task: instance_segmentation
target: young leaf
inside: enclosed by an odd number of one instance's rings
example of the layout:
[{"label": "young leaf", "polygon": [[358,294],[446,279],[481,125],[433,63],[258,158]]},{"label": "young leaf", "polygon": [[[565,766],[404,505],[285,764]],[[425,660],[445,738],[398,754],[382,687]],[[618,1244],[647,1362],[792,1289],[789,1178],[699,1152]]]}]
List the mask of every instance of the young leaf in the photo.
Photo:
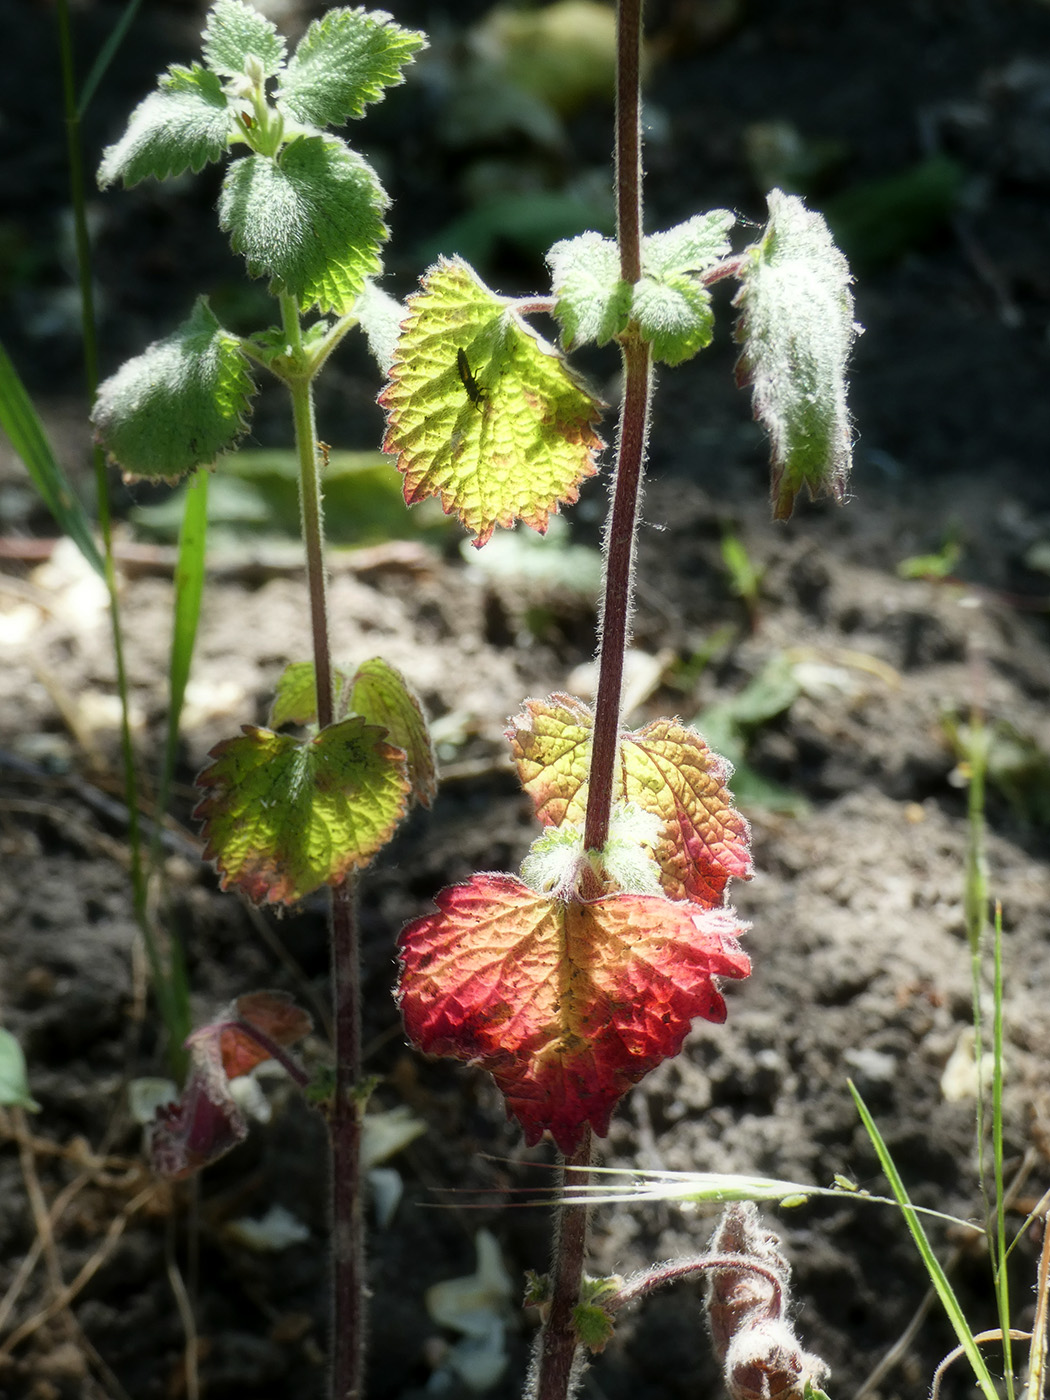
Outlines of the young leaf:
[{"label": "young leaf", "polygon": [[556,302],[554,313],[562,328],[562,341],[567,351],[592,341],[602,346],[625,330],[631,313],[632,286],[620,279],[620,256],[617,244],[595,232],[585,232],[577,237],[555,243],[547,255]]},{"label": "young leaf", "polygon": [[361,117],[367,104],[383,99],[383,89],[404,82],[401,70],[426,43],[423,34],[401,28],[384,12],[342,8],[333,10],[310,24],[282,76],[276,95],[277,107],[287,109],[299,122],[318,127],[342,124],[349,117]]},{"label": "young leaf", "polygon": [[[673,720],[659,719],[636,732],[623,733],[614,797],[660,817],[661,829],[651,853],[659,866],[662,890],[671,899],[690,899],[710,909],[722,904],[729,878],[750,878],[749,826],[731,804],[728,764],[711,751],[699,734]],[[537,816],[543,824],[582,823],[585,818],[593,718],[589,708],[571,696],[556,694],[545,700],[530,700],[507,731],[522,784],[534,801]]]},{"label": "young leaf", "polygon": [[348,709],[373,724],[385,727],[389,741],[405,751],[408,776],[415,797],[424,807],[429,807],[437,792],[436,760],[428,728],[420,703],[400,673],[381,658],[373,658],[359,667],[350,684]]},{"label": "young leaf", "polygon": [[722,1022],[726,1008],[713,979],[747,977],[751,965],[735,939],[742,929],[725,911],[704,911],[659,897],[620,894],[590,902],[551,900],[508,875],[477,874],[468,883],[443,890],[437,899],[438,912],[409,923],[400,938],[402,972],[398,996],[408,1035],[423,1051],[482,1063],[493,1075],[531,1145],[548,1129],[563,1152],[573,1152],[588,1121],[600,1135],[606,1132],[613,1107],[622,1094],[664,1059],[677,1053],[694,1017]]},{"label": "young leaf", "polygon": [[790,518],[798,492],[806,485],[812,497],[825,492],[842,502],[851,465],[852,433],[846,402],[845,366],[858,328],[854,323],[850,272],[821,215],[807,209],[799,198],[774,190],[768,197],[770,219],[760,241],[752,247],[736,302],[741,309],[735,336],[745,345],[736,370],[739,384],[752,384],[755,416],[763,423],[771,438],[773,514],[776,519]]},{"label": "young leaf", "polygon": [[96,180],[102,189],[120,180],[129,187],[148,177],[167,179],[187,171],[199,172],[205,164],[219,160],[227,149],[229,139],[237,128],[219,77],[196,64],[189,68],[174,65],[159,81],[158,88],[136,107],[120,140],[105,149]]},{"label": "young leaf", "polygon": [[508,302],[492,293],[461,260],[442,260],[423,278],[423,290],[411,298],[388,386],[379,398],[389,415],[384,450],[398,453],[398,466],[405,476],[404,495],[409,504],[437,494],[446,513],[455,513],[483,545],[498,526],[508,527],[518,518],[542,534],[559,504],[577,500],[580,480],[595,473],[594,456],[603,445],[593,430],[601,406],[575,382],[558,353],[527,328]]},{"label": "young leaf", "polygon": [[276,74],[284,58],[285,44],[272,22],[250,6],[238,0],[217,0],[210,10],[203,36],[203,55],[206,63],[213,72],[226,77],[238,76],[246,72],[246,63],[249,57],[256,59],[265,78]]},{"label": "young leaf", "polygon": [[91,417],[99,442],[124,471],[126,478],[175,479],[200,466],[210,466],[219,453],[230,448],[245,430],[248,407],[255,388],[237,338],[223,330],[203,297],[199,299],[190,318],[172,335],[151,345],[144,353],[130,360],[100,386]]},{"label": "young leaf", "polygon": [[29,1088],[24,1055],[18,1040],[6,1029],[0,1027],[0,1106],[19,1106],[33,1112],[39,1111],[40,1105],[32,1098]]},{"label": "young leaf", "polygon": [[633,289],[631,315],[638,323],[644,338],[650,342],[655,360],[674,365],[684,362],[710,343],[714,326],[709,291],[695,275],[714,265],[729,252],[728,232],[736,220],[729,211],[719,210],[694,217],[673,229],[644,238],[642,253],[643,276]]},{"label": "young leaf", "polygon": [[329,726],[307,742],[252,726],[243,726],[241,736],[221,742],[208,755],[214,761],[198,776],[197,783],[206,793],[193,814],[202,821],[206,844],[203,858],[215,861],[223,888],[234,886],[254,902],[295,902],[325,883],[337,884],[353,869],[365,865],[389,838],[405,811],[409,787],[403,751],[384,741],[381,731],[357,716]]},{"label": "young leaf", "polygon": [[388,201],[372,168],[340,140],[332,137],[300,137],[284,147],[276,161],[258,154],[236,160],[228,170],[219,201],[220,225],[231,234],[231,247],[244,255],[251,276],[269,275],[271,292],[291,294],[303,312],[312,308],[341,315],[350,310],[367,277],[380,270],[379,249],[388,232],[381,217]]},{"label": "young leaf", "polygon": [[[284,670],[277,683],[268,718],[269,728],[277,729],[287,724],[308,725],[317,722],[316,672],[312,661],[290,663]],[[343,703],[349,680],[349,674],[337,666],[333,669],[334,711],[337,717],[346,713]]]}]

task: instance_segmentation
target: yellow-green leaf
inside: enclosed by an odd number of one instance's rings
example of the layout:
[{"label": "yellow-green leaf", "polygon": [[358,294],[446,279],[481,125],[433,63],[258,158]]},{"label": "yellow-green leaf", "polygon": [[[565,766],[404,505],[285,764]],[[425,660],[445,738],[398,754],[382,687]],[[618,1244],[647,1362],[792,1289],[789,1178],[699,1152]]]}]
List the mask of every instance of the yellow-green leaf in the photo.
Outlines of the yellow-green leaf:
[{"label": "yellow-green leaf", "polygon": [[412,297],[387,386],[380,400],[389,413],[385,450],[398,453],[398,466],[405,476],[404,496],[409,505],[433,495],[485,544],[497,526],[510,527],[518,518],[543,534],[552,513],[577,499],[580,481],[595,473],[595,456],[603,445],[593,429],[602,408],[570,372],[561,356],[524,323],[511,302],[492,293],[463,261],[442,259],[423,279],[421,292]]},{"label": "yellow-green leaf", "polygon": [[382,731],[358,716],[331,725],[306,742],[254,726],[243,726],[242,735],[222,742],[211,751],[212,762],[196,779],[205,794],[194,813],[202,822],[206,843],[204,857],[214,861],[224,888],[235,887],[256,903],[298,901],[323,884],[339,884],[353,869],[365,865],[391,835],[406,808],[409,785],[403,751],[386,742]]},{"label": "yellow-green leaf", "polygon": [[408,774],[414,796],[424,806],[429,807],[437,791],[436,760],[427,724],[419,701],[399,671],[380,657],[365,662],[359,667],[350,684],[349,709],[367,720],[386,729],[389,740],[405,751]]}]

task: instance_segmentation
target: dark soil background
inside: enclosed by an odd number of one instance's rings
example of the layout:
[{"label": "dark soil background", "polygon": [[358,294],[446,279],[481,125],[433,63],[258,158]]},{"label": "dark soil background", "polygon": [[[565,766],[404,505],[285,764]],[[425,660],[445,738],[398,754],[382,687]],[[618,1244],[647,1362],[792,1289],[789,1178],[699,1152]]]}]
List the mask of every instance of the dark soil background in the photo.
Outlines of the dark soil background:
[{"label": "dark soil background", "polygon": [[[975,1147],[969,955],[964,928],[966,782],[950,734],[978,706],[995,736],[987,853],[992,893],[1002,900],[1006,978],[1006,1150],[1016,1229],[1050,1183],[1050,869],[1050,471],[1050,344],[1050,5],[1027,0],[837,5],[824,0],[652,0],[646,192],[651,230],[720,204],[757,223],[764,209],[758,158],[828,211],[857,270],[856,467],[848,506],[803,505],[787,526],[768,523],[765,444],[733,379],[727,302],[714,348],[659,383],[640,559],[633,720],[671,713],[719,727],[738,746],[738,795],[754,827],[756,878],[732,894],[751,927],[752,979],[728,989],[729,1024],[697,1027],[682,1053],[627,1096],[602,1152],[609,1166],[756,1172],[825,1185],[840,1171],[875,1192],[885,1189],[845,1085],[857,1081],[919,1202],[971,1220],[982,1216]],[[269,1089],[274,1116],[191,1190],[152,1191],[126,1101],[129,1080],[164,1070],[130,906],[106,618],[93,586],[66,551],[34,563],[30,543],[54,533],[18,462],[0,443],[0,1016],[24,1046],[39,1112],[24,1135],[14,1114],[0,1119],[0,1397],[183,1397],[185,1332],[167,1269],[177,1259],[194,1297],[202,1394],[308,1399],[325,1393],[326,1277],[324,1127],[279,1084]],[[549,1184],[549,1150],[526,1151],[483,1075],[422,1060],[405,1047],[391,996],[396,931],[443,886],[478,869],[515,869],[534,832],[501,736],[525,695],[587,688],[594,606],[559,570],[514,579],[461,556],[454,529],[334,559],[333,640],[337,657],[385,656],[409,675],[436,722],[445,781],[433,813],[414,815],[363,883],[367,1034],[378,1108],[409,1110],[426,1131],[387,1164],[404,1186],[400,1205],[372,1234],[371,1397],[465,1396],[456,1337],[425,1309],[428,1288],[474,1271],[477,1230],[493,1233],[508,1275],[506,1369],[487,1394],[518,1394],[535,1319],[519,1319],[524,1271],[547,1263],[547,1214],[523,1203]],[[552,124],[470,125],[463,100],[482,4],[395,3],[395,18],[432,34],[432,52],[352,133],[393,193],[388,286],[405,295],[430,257],[480,240],[479,270],[507,292],[543,287],[541,245],[576,230],[555,198],[549,238],[491,211],[495,191],[590,200],[597,222],[608,177],[611,108],[594,100]],[[273,522],[250,545],[217,539],[193,678],[163,917],[185,948],[195,1010],[203,1018],[241,991],[280,986],[321,1011],[327,994],[323,900],[280,920],[247,912],[198,862],[190,783],[212,743],[264,717],[276,675],[307,649],[305,590]],[[0,331],[74,480],[91,490],[53,7],[24,0],[0,6],[5,42],[0,90]],[[255,328],[265,300],[238,290],[240,270],[213,222],[218,176],[91,197],[103,374],[175,326],[203,290],[235,330]],[[853,1396],[923,1303],[925,1280],[900,1218],[886,1207],[835,1201],[773,1213],[796,1274],[794,1313],[804,1342],[831,1364],[830,1394]],[[695,1288],[654,1297],[625,1321],[584,1382],[589,1400],[719,1394]],[[203,7],[147,0],[84,122],[89,168],[164,66],[196,54]],[[126,643],[145,766],[161,745],[170,605],[169,558],[151,535],[123,572]],[[593,1269],[626,1272],[705,1245],[713,1221],[679,1206],[644,1203],[596,1211]],[[338,449],[374,449],[382,428],[371,361],[349,344],[319,394],[320,433]],[[936,1307],[868,1395],[918,1396],[954,1340]],[[989,1271],[973,1232],[931,1226],[976,1329],[995,1326]],[[252,1250],[234,1223],[282,1205],[306,1234],[277,1253]],[[26,1182],[33,1162],[45,1203],[59,1200],[53,1257],[19,1273],[38,1234]],[[74,11],[79,70],[85,72],[120,10],[85,0]],[[764,574],[750,608],[734,593],[721,553],[729,529]],[[1030,1326],[1037,1239],[1028,1231],[1014,1254],[1015,1326]],[[262,394],[249,447],[288,443],[283,403]],[[573,541],[593,547],[605,504],[596,481],[571,515]],[[899,576],[899,563],[957,545],[950,579]],[[67,1311],[40,1312],[104,1250]],[[616,362],[596,357],[585,367],[614,399]],[[954,1364],[941,1394],[971,1393],[964,1363]],[[277,21],[291,33],[315,11],[288,3]],[[158,494],[119,488],[123,516]],[[763,702],[748,722],[734,701],[757,690]]]}]

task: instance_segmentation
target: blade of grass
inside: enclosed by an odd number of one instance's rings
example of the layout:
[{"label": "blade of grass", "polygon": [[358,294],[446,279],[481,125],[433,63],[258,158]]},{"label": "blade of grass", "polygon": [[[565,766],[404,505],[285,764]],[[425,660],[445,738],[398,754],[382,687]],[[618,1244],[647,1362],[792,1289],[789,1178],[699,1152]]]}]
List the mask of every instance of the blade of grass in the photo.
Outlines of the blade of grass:
[{"label": "blade of grass", "polygon": [[84,83],[76,110],[77,121],[82,120],[100,82],[128,31],[140,7],[141,0],[129,0],[122,15],[115,25],[95,60]]},{"label": "blade of grass", "polygon": [[997,899],[995,907],[994,932],[993,1091],[993,1163],[995,1186],[996,1220],[995,1244],[993,1249],[996,1296],[1000,1327],[1002,1331],[1005,1376],[1008,1400],[1014,1400],[1015,1384],[1010,1325],[1009,1281],[1007,1265],[1006,1206],[1003,1171],[1003,1124],[1002,1097],[1004,1069],[1003,1044],[1002,905]]},{"label": "blade of grass", "polygon": [[956,1296],[934,1252],[915,1208],[912,1204],[887,1147],[861,1096],[852,1081],[847,1081],[850,1091],[888,1182],[901,1210],[934,1288],[944,1308],[986,1400],[999,1400],[995,1384]]},{"label": "blade of grass", "polygon": [[37,491],[59,527],[78,547],[86,560],[101,577],[105,578],[105,565],[95,540],[86,511],[73,490],[52,449],[39,416],[14,365],[0,343],[0,423],[23,462]]}]

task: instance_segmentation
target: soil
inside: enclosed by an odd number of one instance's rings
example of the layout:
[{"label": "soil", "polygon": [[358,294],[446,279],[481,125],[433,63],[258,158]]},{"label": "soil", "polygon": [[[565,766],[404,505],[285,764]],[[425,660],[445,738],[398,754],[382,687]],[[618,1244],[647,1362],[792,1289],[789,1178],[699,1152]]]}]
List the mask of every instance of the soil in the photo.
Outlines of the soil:
[{"label": "soil", "polygon": [[[862,1092],[917,1203],[972,1221],[984,1218],[974,1131],[971,962],[963,908],[968,851],[966,771],[950,735],[978,711],[997,738],[985,853],[992,896],[1003,903],[1006,1170],[1016,1230],[1050,1184],[1050,866],[1049,396],[1050,70],[1050,9],[1034,0],[856,6],[776,0],[760,8],[654,0],[652,26],[661,43],[648,157],[653,228],[720,203],[758,220],[763,206],[740,153],[747,125],[778,119],[844,147],[823,194],[894,175],[936,150],[959,160],[966,180],[952,214],[882,260],[861,253],[853,407],[860,437],[849,505],[803,504],[789,524],[769,523],[762,439],[732,381],[725,305],[719,344],[660,383],[640,551],[632,723],[674,712],[689,721],[730,703],[776,662],[794,678],[785,704],[749,730],[743,752],[757,875],[731,893],[750,928],[751,979],[727,988],[728,1024],[697,1024],[684,1049],[624,1099],[600,1156],[610,1167],[756,1173],[825,1186],[839,1172],[877,1195],[886,1189],[845,1081]],[[107,613],[73,552],[58,549],[47,564],[7,561],[0,577],[0,761],[0,1013],[25,1050],[38,1116],[0,1120],[0,1326],[0,1397],[183,1397],[187,1330],[170,1274],[176,1260],[192,1294],[201,1392],[211,1398],[324,1394],[327,1283],[324,1125],[282,1083],[268,1088],[273,1117],[193,1186],[152,1183],[127,1106],[128,1081],[165,1070],[129,893]],[[331,602],[336,657],[384,656],[406,673],[438,726],[444,782],[432,813],[414,813],[362,883],[366,1035],[379,1108],[407,1107],[427,1131],[392,1160],[404,1194],[371,1237],[371,1397],[467,1396],[449,1361],[456,1337],[427,1314],[427,1289],[475,1270],[475,1232],[491,1230],[512,1283],[505,1371],[487,1395],[518,1394],[536,1319],[518,1316],[523,1273],[546,1265],[551,1149],[526,1150],[485,1075],[418,1057],[405,1045],[392,998],[395,935],[442,887],[479,869],[514,870],[535,832],[501,733],[525,696],[586,687],[596,625],[593,602],[544,577],[516,583],[478,568],[453,535],[335,557]],[[307,1054],[323,1056],[327,953],[323,899],[280,918],[250,912],[200,863],[191,784],[210,747],[245,722],[262,722],[282,665],[306,654],[303,578],[271,535],[246,554],[215,551],[196,655],[159,917],[184,948],[195,1013],[202,1018],[247,989],[284,987],[318,1014]],[[91,473],[60,238],[64,182],[57,106],[40,113],[37,75],[52,65],[49,11],[22,7],[8,25],[6,123],[36,136],[4,153],[8,260],[3,334],[73,477]],[[768,1214],[794,1270],[793,1314],[805,1345],[830,1363],[829,1394],[855,1394],[924,1303],[926,1277],[896,1211],[841,1197]],[[210,222],[208,180],[101,199],[97,237],[104,373],[172,326],[201,287],[232,278],[234,266]],[[659,1293],[627,1316],[583,1383],[590,1400],[720,1393],[694,1285]],[[406,247],[462,210],[462,167],[489,154],[424,140],[447,98],[440,66],[384,103],[369,148],[395,193],[394,228]],[[171,594],[165,555],[152,546],[122,568],[124,636],[145,770],[162,744]],[[189,59],[202,18],[198,5],[161,3],[142,19],[103,87],[84,134],[91,160],[164,63]],[[711,1210],[638,1202],[595,1210],[592,1271],[626,1273],[706,1246]],[[379,424],[373,372],[352,356],[335,368],[319,408],[323,436],[342,447],[374,447]],[[975,1231],[935,1222],[929,1228],[976,1329],[996,1326],[989,1268]],[[922,1394],[954,1339],[936,1304],[870,1393],[887,1399]],[[0,511],[7,550],[53,531],[6,446],[0,461]],[[276,1252],[251,1250],[232,1224],[277,1205],[299,1221],[305,1237]],[[599,105],[568,123],[572,169],[604,161],[609,111]],[[394,5],[440,38],[447,58],[479,6]],[[1012,1259],[1016,1327],[1031,1326],[1038,1233],[1026,1228]],[[737,535],[763,580],[750,605],[734,594],[721,553],[724,530]],[[49,1203],[65,1192],[51,1255],[20,1276],[38,1233],[32,1183]],[[504,243],[483,271],[499,286],[540,285],[540,268]],[[901,577],[898,565],[952,541],[961,551],[948,579]],[[572,515],[574,541],[593,546],[605,504],[597,481]],[[87,56],[115,20],[113,6],[86,4],[75,15]],[[260,408],[254,445],[287,440],[277,404]],[[954,1363],[941,1394],[971,1393],[964,1361]],[[393,253],[394,283],[408,291],[419,264]],[[51,1306],[62,1282],[79,1284],[69,1310]],[[980,995],[991,1015],[989,950]]]}]

